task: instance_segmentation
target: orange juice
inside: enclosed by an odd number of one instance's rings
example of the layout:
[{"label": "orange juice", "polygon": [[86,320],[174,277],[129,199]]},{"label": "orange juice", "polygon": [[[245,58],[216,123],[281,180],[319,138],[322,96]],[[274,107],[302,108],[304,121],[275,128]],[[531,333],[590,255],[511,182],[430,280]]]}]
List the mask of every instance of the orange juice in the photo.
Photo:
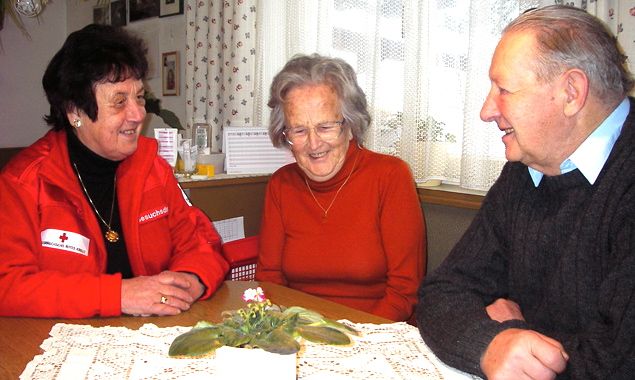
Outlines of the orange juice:
[{"label": "orange juice", "polygon": [[202,175],[206,175],[206,176],[210,177],[214,176],[215,172],[214,171],[214,167],[212,164],[198,163],[197,164],[197,174]]}]

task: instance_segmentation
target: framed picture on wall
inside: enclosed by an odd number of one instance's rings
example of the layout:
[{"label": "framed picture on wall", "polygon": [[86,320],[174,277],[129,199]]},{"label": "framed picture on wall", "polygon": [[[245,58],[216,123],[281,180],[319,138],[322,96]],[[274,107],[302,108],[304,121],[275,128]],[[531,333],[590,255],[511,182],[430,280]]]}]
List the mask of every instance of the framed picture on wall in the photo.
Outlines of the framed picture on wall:
[{"label": "framed picture on wall", "polygon": [[162,96],[179,96],[179,68],[178,51],[173,51],[171,52],[162,53]]},{"label": "framed picture on wall", "polygon": [[125,26],[127,23],[127,13],[126,0],[114,0],[110,2],[110,15],[111,25],[117,27]]},{"label": "framed picture on wall", "polygon": [[160,0],[160,4],[159,17],[165,17],[174,15],[183,14],[183,0]]},{"label": "framed picture on wall", "polygon": [[103,25],[110,25],[110,21],[109,6],[107,5],[100,5],[93,8],[93,23]]},{"label": "framed picture on wall", "polygon": [[159,0],[129,0],[129,18],[130,22],[152,17],[157,17],[159,14]]}]

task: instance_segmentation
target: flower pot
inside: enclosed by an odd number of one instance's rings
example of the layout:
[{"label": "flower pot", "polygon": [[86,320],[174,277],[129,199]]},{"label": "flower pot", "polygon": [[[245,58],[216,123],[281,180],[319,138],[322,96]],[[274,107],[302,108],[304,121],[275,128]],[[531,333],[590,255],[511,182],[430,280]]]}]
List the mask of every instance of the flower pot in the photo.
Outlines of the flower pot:
[{"label": "flower pot", "polygon": [[215,352],[215,357],[216,379],[263,379],[274,378],[278,380],[296,380],[296,354],[284,355],[268,352],[261,349],[252,349],[224,346],[219,348]]}]

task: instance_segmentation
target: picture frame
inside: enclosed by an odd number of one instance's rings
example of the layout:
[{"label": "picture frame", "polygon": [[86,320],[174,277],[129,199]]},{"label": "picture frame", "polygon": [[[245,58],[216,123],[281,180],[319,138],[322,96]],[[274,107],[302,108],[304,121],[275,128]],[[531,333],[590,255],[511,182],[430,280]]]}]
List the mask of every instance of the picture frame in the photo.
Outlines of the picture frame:
[{"label": "picture frame", "polygon": [[159,17],[166,17],[176,15],[183,14],[183,4],[184,4],[183,0],[160,0]]},{"label": "picture frame", "polygon": [[127,22],[127,0],[112,0],[110,3],[110,20],[112,26],[119,27],[126,26]]},{"label": "picture frame", "polygon": [[157,17],[159,14],[159,4],[160,0],[129,0],[129,21],[132,22],[152,17]]},{"label": "picture frame", "polygon": [[103,25],[110,25],[111,21],[110,14],[110,10],[108,5],[100,5],[93,7],[93,22],[94,24]]},{"label": "picture frame", "polygon": [[161,62],[162,70],[162,96],[178,96],[180,84],[179,81],[179,57],[177,51],[172,51],[163,53]]}]

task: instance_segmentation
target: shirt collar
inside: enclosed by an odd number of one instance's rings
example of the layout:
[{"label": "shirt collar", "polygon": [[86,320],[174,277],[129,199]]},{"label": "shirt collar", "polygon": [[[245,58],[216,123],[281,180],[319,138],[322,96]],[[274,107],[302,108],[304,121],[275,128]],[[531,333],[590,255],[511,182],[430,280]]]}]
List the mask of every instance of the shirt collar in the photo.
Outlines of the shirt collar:
[{"label": "shirt collar", "polygon": [[[612,149],[621,132],[623,125],[630,110],[630,103],[627,97],[620,104],[587,138],[573,153],[573,154],[560,165],[561,175],[578,168],[590,184],[594,184]],[[543,173],[528,166],[529,173],[535,186],[539,185],[543,177]]]}]

